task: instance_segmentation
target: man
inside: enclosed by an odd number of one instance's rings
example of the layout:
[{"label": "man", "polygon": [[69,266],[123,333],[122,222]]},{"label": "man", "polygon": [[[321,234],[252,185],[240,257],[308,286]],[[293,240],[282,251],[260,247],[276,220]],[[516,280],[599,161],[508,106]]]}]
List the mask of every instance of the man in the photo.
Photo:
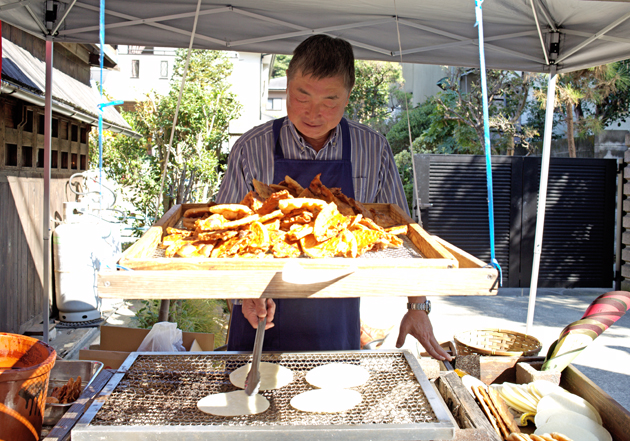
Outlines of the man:
[{"label": "man", "polygon": [[[353,51],[349,42],[324,35],[315,35],[302,42],[295,50],[287,72],[287,117],[263,124],[244,134],[235,144],[230,154],[227,171],[216,199],[217,203],[234,203],[240,201],[252,188],[253,178],[268,184],[281,182],[287,174],[305,187],[321,172],[321,181],[328,187],[340,187],[344,194],[364,203],[394,203],[408,211],[400,177],[390,147],[384,137],[366,126],[342,118],[355,80]],[[233,307],[227,350],[251,350],[259,318],[267,316],[264,350],[288,351],[311,350],[351,350],[360,348],[359,298],[338,299],[248,299]],[[451,358],[436,341],[427,311],[421,309],[428,305],[425,297],[409,297],[410,309],[402,319],[397,346],[401,348],[407,334],[414,335],[432,357],[443,360]]]}]

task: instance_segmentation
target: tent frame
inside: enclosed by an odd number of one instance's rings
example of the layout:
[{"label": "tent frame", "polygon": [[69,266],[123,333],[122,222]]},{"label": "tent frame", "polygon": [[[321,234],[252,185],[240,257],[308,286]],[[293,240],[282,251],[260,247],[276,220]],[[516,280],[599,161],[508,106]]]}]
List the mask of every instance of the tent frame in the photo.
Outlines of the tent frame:
[{"label": "tent frame", "polygon": [[[238,7],[215,5],[214,7],[199,9],[195,12],[190,12],[145,18],[141,18],[128,14],[106,9],[105,14],[125,21],[106,25],[104,29],[112,29],[146,25],[216,45],[225,49],[242,49],[254,43],[270,42],[320,33],[330,33],[391,22],[440,36],[454,41],[423,47],[418,46],[402,50],[395,51],[343,37],[355,46],[384,56],[395,57],[470,45],[479,45],[479,40],[395,16],[384,16],[378,19],[325,27],[311,28],[249,11]],[[541,69],[549,72],[543,151],[532,277],[527,323],[527,333],[532,325],[542,244],[548,178],[555,89],[558,74],[564,72],[562,63],[599,40],[619,44],[630,45],[630,38],[607,35],[614,29],[630,20],[630,12],[625,13],[595,33],[569,29],[554,20],[545,1],[541,0],[529,0],[537,29],[491,36],[484,39],[484,46],[490,50],[540,64]],[[97,30],[98,25],[58,31],[74,7],[100,13],[100,8],[77,0],[65,5],[67,9],[58,23],[42,23],[30,6],[39,2],[35,0],[20,0],[16,2],[0,5],[0,11],[24,8],[36,23],[46,41],[46,63],[45,152],[44,187],[45,191],[44,212],[44,250],[50,250],[49,199],[52,96],[52,74],[53,42],[56,36],[62,38]],[[194,17],[196,21],[199,17],[222,13],[233,13],[289,28],[295,31],[233,41],[223,40],[162,23],[170,20]],[[539,35],[543,58],[489,43],[534,35]],[[49,253],[44,252],[44,323],[48,320],[49,276]],[[583,41],[559,55],[560,33],[572,36],[585,37]],[[549,31],[549,41],[545,44],[537,13],[542,15]],[[582,62],[582,64],[574,64],[566,71],[592,67],[594,63]],[[615,59],[601,57],[596,60],[600,65],[620,59],[618,54]],[[44,340],[48,341],[48,327],[44,325]],[[46,4],[52,7],[52,1],[48,0]]]}]

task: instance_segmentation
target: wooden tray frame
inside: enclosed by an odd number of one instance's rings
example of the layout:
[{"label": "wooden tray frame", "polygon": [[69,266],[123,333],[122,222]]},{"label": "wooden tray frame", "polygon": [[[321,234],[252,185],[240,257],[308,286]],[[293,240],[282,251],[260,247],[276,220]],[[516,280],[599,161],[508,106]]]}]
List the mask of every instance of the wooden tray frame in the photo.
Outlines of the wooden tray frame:
[{"label": "wooden tray frame", "polygon": [[[498,287],[498,271],[480,260],[435,236],[431,236],[398,207],[391,204],[364,204],[368,207],[387,214],[399,223],[409,225],[408,237],[417,246],[424,258],[340,259],[314,259],[180,258],[154,258],[153,253],[164,235],[166,228],[176,225],[186,209],[200,207],[205,204],[181,204],[173,207],[121,256],[119,265],[132,271],[99,272],[97,284],[99,296],[105,298],[139,299],[230,298],[319,298],[376,296],[467,295],[496,295]],[[306,271],[328,281],[308,284],[289,283],[283,280],[283,271],[287,263],[297,263]]]},{"label": "wooden tray frame", "polygon": [[[574,365],[570,364],[561,372],[560,385],[566,390],[583,398],[593,405],[602,417],[603,425],[611,434],[615,441],[630,441],[630,412],[622,406],[585,375]],[[501,441],[493,429],[489,428],[488,421],[463,385],[458,375],[452,371],[443,371],[439,373],[440,377],[437,381],[438,388],[462,430],[456,432],[455,440],[471,440],[482,439],[479,435],[469,429],[483,430],[485,434],[495,441]],[[481,380],[487,384],[508,382],[516,384],[516,363],[524,363],[539,368],[545,357],[520,357],[480,356]]]}]

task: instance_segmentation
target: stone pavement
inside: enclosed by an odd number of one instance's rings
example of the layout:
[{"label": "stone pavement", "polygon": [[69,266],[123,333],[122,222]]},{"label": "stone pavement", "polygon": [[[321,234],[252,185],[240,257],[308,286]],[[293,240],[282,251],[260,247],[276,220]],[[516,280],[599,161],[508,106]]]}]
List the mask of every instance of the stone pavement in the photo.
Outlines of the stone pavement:
[{"label": "stone pavement", "polygon": [[[431,319],[438,342],[452,341],[455,334],[462,331],[477,329],[498,328],[525,333],[529,293],[528,289],[500,288],[498,296],[465,296],[431,297],[432,305]],[[630,318],[629,312],[607,330],[582,352],[572,363],[582,372],[625,408],[630,410]],[[596,297],[613,289],[545,289],[538,288],[533,327],[530,333],[541,341],[543,347],[539,355],[544,356],[563,328],[570,323],[580,319],[588,306]],[[361,317],[368,325],[378,328],[394,327],[384,342],[383,348],[395,348],[398,324],[406,309],[406,298],[397,297],[384,299],[362,298]],[[58,330],[58,335],[51,343],[65,359],[76,359],[80,349],[99,342],[98,327],[72,330]],[[134,310],[140,302],[104,300],[102,311],[108,325],[134,327]],[[414,338],[407,338],[404,347],[416,354],[424,351]]]},{"label": "stone pavement", "polygon": [[[462,331],[479,329],[498,328],[525,333],[530,289],[501,288],[497,296],[466,296],[430,297],[432,304],[431,321],[438,341],[452,341],[455,334]],[[630,312],[621,318],[588,346],[572,363],[583,373],[626,409],[630,409]],[[541,341],[543,347],[539,355],[544,356],[563,328],[572,322],[580,319],[591,302],[600,295],[613,289],[544,289],[538,288],[533,325],[529,333]],[[379,322],[384,327],[399,322],[405,310],[405,298],[394,299],[395,306],[389,306],[382,300],[362,299],[362,313],[365,320]],[[394,348],[397,337],[397,325],[383,343],[385,347]],[[417,353],[423,351],[415,339],[407,337],[405,347]]]}]

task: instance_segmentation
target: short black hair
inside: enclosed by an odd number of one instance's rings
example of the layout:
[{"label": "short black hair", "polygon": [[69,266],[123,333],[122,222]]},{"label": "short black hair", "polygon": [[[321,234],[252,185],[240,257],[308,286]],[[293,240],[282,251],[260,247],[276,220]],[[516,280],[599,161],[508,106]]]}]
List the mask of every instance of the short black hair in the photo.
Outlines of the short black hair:
[{"label": "short black hair", "polygon": [[342,76],[346,88],[350,91],[354,85],[355,81],[354,56],[352,47],[350,43],[340,38],[336,38],[322,34],[318,34],[308,38],[298,45],[294,51],[287,72],[289,82],[298,70],[303,75],[310,75],[317,79],[328,78],[336,76]]}]

